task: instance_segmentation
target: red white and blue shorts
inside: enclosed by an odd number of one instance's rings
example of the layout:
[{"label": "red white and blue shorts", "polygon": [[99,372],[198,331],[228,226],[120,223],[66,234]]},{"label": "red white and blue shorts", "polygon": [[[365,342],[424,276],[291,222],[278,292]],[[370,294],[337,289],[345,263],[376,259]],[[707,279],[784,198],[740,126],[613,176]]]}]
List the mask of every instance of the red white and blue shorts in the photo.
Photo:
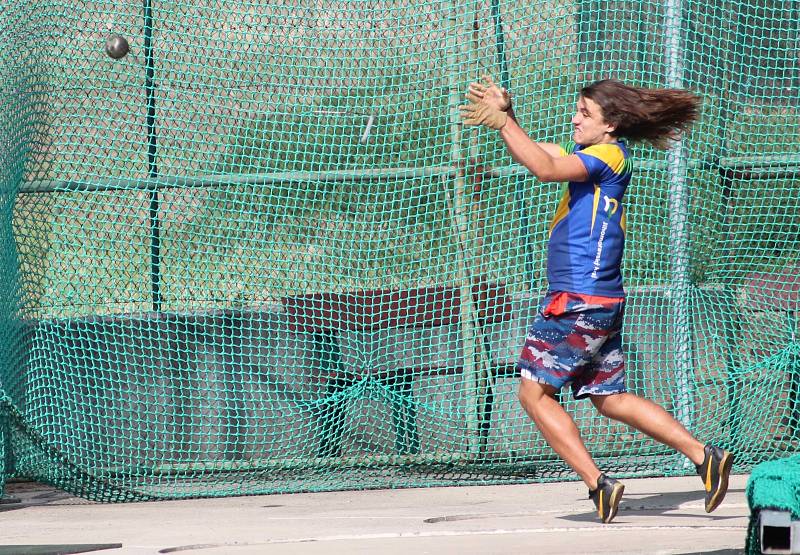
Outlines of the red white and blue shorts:
[{"label": "red white and blue shorts", "polygon": [[570,383],[575,399],[580,399],[593,395],[607,395],[625,392],[624,359],[621,330],[624,314],[625,298],[602,297],[563,292],[552,292],[545,296],[540,305],[539,311],[528,332],[517,367],[521,377],[550,385],[558,390]]}]

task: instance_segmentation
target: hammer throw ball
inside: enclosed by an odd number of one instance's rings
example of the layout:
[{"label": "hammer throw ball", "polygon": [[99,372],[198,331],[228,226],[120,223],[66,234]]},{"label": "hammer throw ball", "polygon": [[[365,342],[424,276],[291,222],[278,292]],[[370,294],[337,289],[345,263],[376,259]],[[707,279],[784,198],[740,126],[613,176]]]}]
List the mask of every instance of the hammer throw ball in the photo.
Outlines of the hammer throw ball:
[{"label": "hammer throw ball", "polygon": [[118,34],[113,34],[107,38],[105,49],[108,56],[114,59],[119,59],[127,55],[129,51],[129,44],[126,38]]}]

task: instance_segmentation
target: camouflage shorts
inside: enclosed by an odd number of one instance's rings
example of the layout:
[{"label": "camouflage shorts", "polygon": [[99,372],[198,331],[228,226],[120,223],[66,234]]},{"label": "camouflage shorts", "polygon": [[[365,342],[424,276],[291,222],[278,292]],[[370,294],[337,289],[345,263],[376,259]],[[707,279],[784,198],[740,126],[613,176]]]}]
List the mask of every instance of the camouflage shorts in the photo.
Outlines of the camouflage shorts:
[{"label": "camouflage shorts", "polygon": [[538,314],[530,328],[517,366],[522,377],[553,386],[558,390],[570,383],[575,398],[580,399],[592,395],[607,395],[626,391],[624,376],[624,360],[621,331],[625,303],[624,299],[585,296],[571,293],[556,292],[549,294],[542,300]]}]

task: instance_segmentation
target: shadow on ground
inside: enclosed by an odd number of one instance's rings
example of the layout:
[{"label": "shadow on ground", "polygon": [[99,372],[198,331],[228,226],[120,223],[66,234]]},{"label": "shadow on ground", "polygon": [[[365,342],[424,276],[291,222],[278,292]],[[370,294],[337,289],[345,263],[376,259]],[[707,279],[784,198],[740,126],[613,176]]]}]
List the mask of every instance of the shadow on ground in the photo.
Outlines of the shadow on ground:
[{"label": "shadow on ground", "polygon": [[[682,504],[698,502],[702,502],[704,498],[704,491],[690,491],[688,492],[674,492],[654,494],[640,494],[636,496],[624,497],[620,504],[617,518],[629,515],[657,515],[665,517],[682,517],[679,508]],[[587,513],[558,517],[564,520],[579,522],[591,522],[597,520],[597,515],[587,494]],[[721,521],[739,518],[738,516],[716,516],[712,514],[698,515],[712,521]],[[727,493],[737,492],[742,493],[743,489],[736,489],[730,488]]]}]

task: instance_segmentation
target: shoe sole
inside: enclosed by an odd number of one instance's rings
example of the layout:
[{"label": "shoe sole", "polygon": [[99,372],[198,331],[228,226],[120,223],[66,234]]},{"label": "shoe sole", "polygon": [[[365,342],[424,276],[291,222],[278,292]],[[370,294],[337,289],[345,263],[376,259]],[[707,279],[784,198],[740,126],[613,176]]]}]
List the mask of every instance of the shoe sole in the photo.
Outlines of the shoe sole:
[{"label": "shoe sole", "polygon": [[724,456],[720,462],[718,470],[720,478],[717,490],[710,500],[705,509],[707,513],[710,513],[716,509],[723,500],[728,488],[729,475],[734,461],[731,453],[725,452]]},{"label": "shoe sole", "polygon": [[620,483],[617,483],[612,491],[612,493],[609,502],[609,515],[603,519],[603,523],[610,523],[613,519],[617,513],[618,509],[619,502],[624,491],[624,485]]}]

